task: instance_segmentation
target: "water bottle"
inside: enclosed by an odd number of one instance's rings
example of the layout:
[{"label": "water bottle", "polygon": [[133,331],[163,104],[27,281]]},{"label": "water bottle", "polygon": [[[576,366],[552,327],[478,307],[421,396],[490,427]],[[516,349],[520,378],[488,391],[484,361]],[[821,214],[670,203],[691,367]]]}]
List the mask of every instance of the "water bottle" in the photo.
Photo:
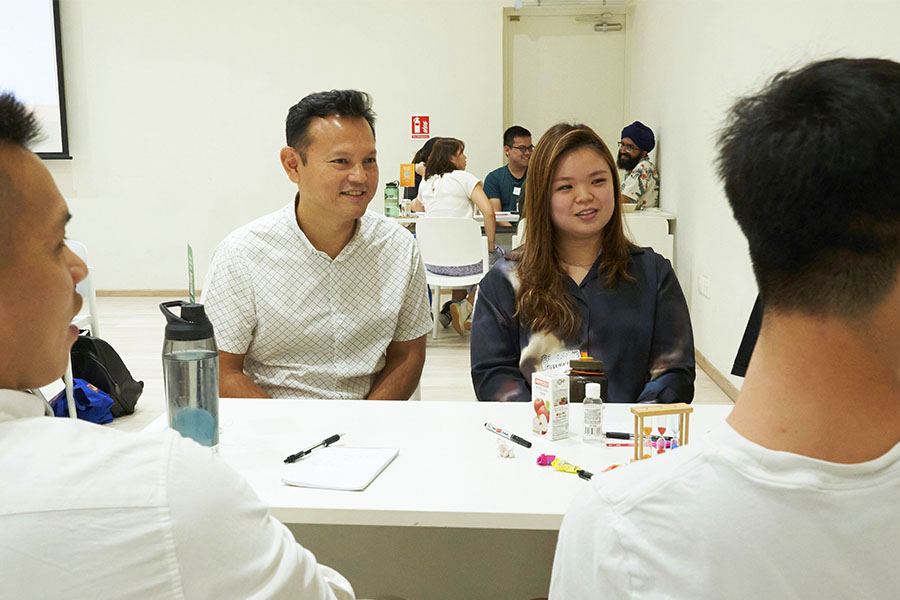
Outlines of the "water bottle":
[{"label": "water bottle", "polygon": [[384,206],[385,216],[390,217],[400,217],[399,198],[399,182],[394,181],[386,184],[384,191]]},{"label": "water bottle", "polygon": [[[177,431],[184,437],[192,439],[205,446],[214,447],[218,444],[218,406],[219,402],[218,379],[218,358],[212,325],[205,313],[203,305],[178,301],[160,303],[160,308],[167,320],[162,356],[169,428]],[[173,314],[169,309],[180,305],[180,316]]]},{"label": "water bottle", "polygon": [[584,425],[583,440],[589,443],[604,443],[603,422],[603,412],[604,406],[601,396],[602,388],[600,383],[587,383],[585,386],[585,394],[583,402]]}]

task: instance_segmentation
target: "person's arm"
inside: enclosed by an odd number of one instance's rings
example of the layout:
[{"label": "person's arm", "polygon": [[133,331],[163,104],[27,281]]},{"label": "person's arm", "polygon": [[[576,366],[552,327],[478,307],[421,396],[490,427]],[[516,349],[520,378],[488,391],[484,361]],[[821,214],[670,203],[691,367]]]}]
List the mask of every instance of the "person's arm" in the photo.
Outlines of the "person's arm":
[{"label": "person's arm", "polygon": [[304,598],[320,600],[352,600],[355,596],[351,585],[339,572],[317,562],[315,556],[296,542],[291,532],[274,518],[243,478],[228,466],[219,455],[175,434],[166,433],[170,444],[164,489],[159,491],[169,504],[162,519],[167,524],[166,533],[174,547],[171,558],[177,574],[170,584],[176,595],[188,598]]},{"label": "person's arm", "polygon": [[[488,174],[484,181],[483,190],[489,201],[495,213],[502,211],[502,202],[500,196],[499,178],[493,172]],[[504,227],[512,226],[508,223],[499,223],[495,226]]]},{"label": "person's arm", "polygon": [[418,385],[425,359],[426,336],[424,335],[416,339],[407,341],[394,341],[389,344],[386,351],[386,361],[384,367],[377,377],[367,398],[371,400],[407,400],[413,393]]},{"label": "person's arm", "polygon": [[219,350],[219,396],[229,398],[269,398],[270,396],[249,378],[243,371],[243,364],[246,354],[233,354]]},{"label": "person's arm", "polygon": [[411,209],[416,212],[424,212],[425,210],[424,206],[417,196],[411,203]]},{"label": "person's arm", "polygon": [[256,326],[256,298],[249,266],[246,262],[246,252],[227,238],[216,249],[204,284],[201,301],[213,326],[218,346],[219,366],[219,397],[260,397],[265,398],[270,397],[244,373],[243,368],[246,353],[253,339]]},{"label": "person's arm", "polygon": [[[387,346],[385,352],[385,365],[377,376],[367,399],[407,400],[414,392],[418,384],[425,358],[426,335],[432,328],[431,310],[428,299],[425,269],[415,241],[408,235],[406,241],[407,279],[397,315],[397,319],[391,342]],[[401,257],[397,255],[396,260],[401,261]]]},{"label": "person's arm", "polygon": [[483,190],[480,181],[471,192],[471,199],[481,212],[483,216],[485,233],[487,238],[489,252],[493,252],[495,240],[496,226],[496,219],[491,201],[487,197]]},{"label": "person's arm", "polygon": [[519,369],[520,351],[518,321],[511,316],[515,311],[515,294],[504,272],[495,267],[480,283],[472,322],[470,345],[471,374],[475,393],[478,401],[531,401],[530,386]]},{"label": "person's arm", "polygon": [[650,379],[637,399],[637,403],[662,403],[691,402],[694,394],[695,364],[692,328],[688,308],[679,283],[669,261],[661,257],[657,257],[657,293],[650,361]]}]

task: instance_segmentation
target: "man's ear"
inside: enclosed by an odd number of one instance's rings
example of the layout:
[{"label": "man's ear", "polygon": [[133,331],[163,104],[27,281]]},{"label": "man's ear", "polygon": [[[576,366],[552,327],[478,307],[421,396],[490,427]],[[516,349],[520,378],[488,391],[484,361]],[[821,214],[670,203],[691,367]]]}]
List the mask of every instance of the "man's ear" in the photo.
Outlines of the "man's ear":
[{"label": "man's ear", "polygon": [[508,146],[504,146],[504,153],[508,160],[509,156],[510,149]]},{"label": "man's ear", "polygon": [[299,183],[299,168],[301,163],[301,159],[298,152],[293,148],[289,146],[284,146],[280,152],[280,160],[282,165],[290,180],[295,183]]}]

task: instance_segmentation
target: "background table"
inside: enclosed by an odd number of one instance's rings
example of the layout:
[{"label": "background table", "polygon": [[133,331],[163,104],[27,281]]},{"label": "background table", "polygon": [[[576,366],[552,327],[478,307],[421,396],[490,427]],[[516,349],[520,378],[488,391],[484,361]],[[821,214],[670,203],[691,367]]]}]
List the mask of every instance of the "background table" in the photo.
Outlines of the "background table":
[{"label": "background table", "polygon": [[[419,218],[426,218],[423,213],[416,213],[408,217],[390,217],[395,221],[405,226],[416,224]],[[516,222],[520,219],[520,215],[516,213],[503,212],[495,215],[496,222],[503,223],[512,223]],[[483,223],[483,216],[481,213],[474,215],[475,220]]]},{"label": "background table", "polygon": [[[552,453],[597,474],[613,463],[627,463],[634,450],[584,444],[575,432],[581,428],[581,405],[571,405],[570,438],[552,443],[531,435],[531,404],[517,403],[400,402],[221,399],[221,453],[227,462],[245,477],[264,502],[322,562],[338,569],[354,584],[358,594],[373,597],[386,592],[412,599],[507,598],[524,599],[546,595],[557,532],[568,504],[588,483],[572,475],[534,464],[539,453]],[[337,432],[346,433],[345,445],[398,447],[401,453],[364,492],[350,492],[292,487],[280,483],[284,457]],[[691,420],[691,440],[722,421],[731,409],[731,405],[697,405]],[[496,436],[483,428],[486,421],[533,441],[531,450],[515,444],[515,459],[498,458]],[[632,432],[633,424],[628,405],[609,404],[605,415],[606,427]]]}]

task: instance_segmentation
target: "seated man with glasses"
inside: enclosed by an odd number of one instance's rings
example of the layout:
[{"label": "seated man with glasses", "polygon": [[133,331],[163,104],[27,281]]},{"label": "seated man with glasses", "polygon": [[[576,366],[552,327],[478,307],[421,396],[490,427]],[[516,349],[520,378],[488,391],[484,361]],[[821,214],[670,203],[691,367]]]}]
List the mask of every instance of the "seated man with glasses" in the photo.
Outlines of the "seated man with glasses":
[{"label": "seated man with glasses", "polygon": [[[504,134],[504,152],[508,159],[508,164],[495,169],[485,177],[483,188],[485,193],[490,200],[495,211],[515,211],[522,212],[519,206],[519,200],[524,198],[525,179],[528,165],[534,147],[531,134],[528,130],[523,127],[516,125],[507,129]],[[512,226],[508,223],[497,223],[498,227]]]},{"label": "seated man with glasses", "polygon": [[622,202],[636,204],[636,211],[658,206],[659,175],[655,166],[648,156],[655,146],[655,138],[651,129],[638,120],[622,129],[621,140],[618,144],[617,166],[627,172],[621,179]]}]

